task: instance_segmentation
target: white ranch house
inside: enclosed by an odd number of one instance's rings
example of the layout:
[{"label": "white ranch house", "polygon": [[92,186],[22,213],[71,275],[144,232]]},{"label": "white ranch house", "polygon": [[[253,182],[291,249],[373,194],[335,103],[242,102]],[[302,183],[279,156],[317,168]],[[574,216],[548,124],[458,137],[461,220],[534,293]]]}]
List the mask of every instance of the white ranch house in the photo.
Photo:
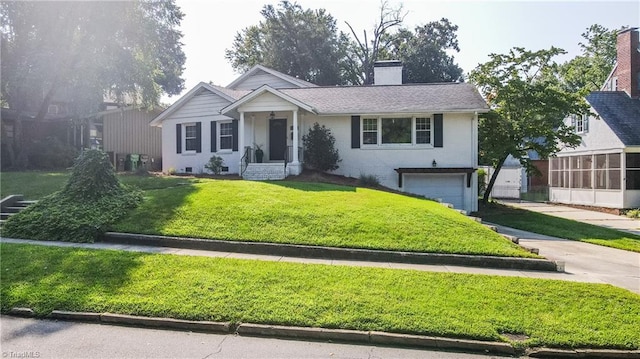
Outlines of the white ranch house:
[{"label": "white ranch house", "polygon": [[[465,83],[402,84],[402,66],[397,62],[384,62],[376,65],[376,84],[369,86],[320,87],[262,66],[256,66],[225,87],[200,83],[152,121],[152,125],[162,127],[163,172],[203,173],[205,165],[213,154],[224,158],[224,173],[241,175],[244,179],[280,179],[301,173],[304,159],[302,138],[316,122],[330,129],[336,140],[336,145],[342,161],[333,173],[350,177],[374,174],[385,187],[441,200],[466,211],[477,211],[477,135],[478,113],[488,112],[488,107],[473,85]],[[264,152],[263,163],[258,163],[255,150],[259,146]]]}]

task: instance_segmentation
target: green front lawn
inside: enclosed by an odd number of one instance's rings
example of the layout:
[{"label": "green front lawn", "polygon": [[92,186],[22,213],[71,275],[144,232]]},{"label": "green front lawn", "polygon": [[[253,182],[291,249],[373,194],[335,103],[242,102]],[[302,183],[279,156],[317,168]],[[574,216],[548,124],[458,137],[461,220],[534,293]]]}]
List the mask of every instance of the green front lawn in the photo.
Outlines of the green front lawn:
[{"label": "green front lawn", "polygon": [[542,345],[558,347],[594,347],[640,349],[640,296],[614,286],[537,279],[355,267],[316,265],[82,249],[11,244],[0,244],[0,282],[3,312],[15,307],[31,307],[41,317],[54,310],[105,312],[184,319],[241,322],[382,331],[491,340],[505,340],[501,334],[523,334],[531,337],[524,345]]},{"label": "green front lawn", "polygon": [[493,223],[519,229],[541,234],[574,240],[582,241],[635,252],[640,252],[640,236],[572,220],[566,219],[495,203],[490,203],[481,207],[477,215],[487,222]]},{"label": "green front lawn", "polygon": [[0,173],[0,199],[9,195],[16,194],[21,194],[25,196],[25,199],[33,200],[37,200],[43,197],[61,189],[69,177],[69,172],[52,172],[30,171],[24,172],[4,172]]},{"label": "green front lawn", "polygon": [[[0,173],[0,199],[12,194],[21,194],[25,196],[25,199],[33,200],[37,200],[54,192],[61,190],[69,177],[70,172],[66,171],[53,172],[37,171],[26,171],[24,172],[4,172]],[[143,190],[164,188],[192,183],[196,183],[201,180],[195,178],[181,177],[157,176],[139,176],[131,174],[125,174],[121,173],[118,176],[122,183],[139,188]]]},{"label": "green front lawn", "polygon": [[[141,206],[130,214],[128,218],[113,226],[113,231],[217,239],[270,242],[374,249],[529,257],[533,255],[479,224],[437,203],[376,190],[320,183],[281,181],[277,182],[252,182],[232,180],[213,180],[204,178],[141,176],[122,174],[118,177],[124,183],[144,190],[145,200]],[[37,199],[61,189],[68,176],[65,172],[35,172],[4,172],[0,176],[2,195],[21,193],[28,199]]]},{"label": "green front lawn", "polygon": [[186,237],[298,244],[341,247],[428,252],[530,257],[535,256],[482,225],[459,213],[434,202],[371,189],[316,183],[284,181],[274,182],[260,182],[229,180],[202,180],[197,184],[145,191],[145,201],[125,219],[113,225],[113,231]]}]

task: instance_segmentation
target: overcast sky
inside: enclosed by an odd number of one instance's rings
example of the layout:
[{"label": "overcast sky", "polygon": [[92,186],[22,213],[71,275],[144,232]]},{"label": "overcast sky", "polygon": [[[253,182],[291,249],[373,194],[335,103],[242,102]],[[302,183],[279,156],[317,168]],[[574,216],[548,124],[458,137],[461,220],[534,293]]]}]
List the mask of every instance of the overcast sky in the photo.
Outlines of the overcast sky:
[{"label": "overcast sky", "polygon": [[[456,61],[466,74],[479,64],[487,61],[489,53],[505,53],[511,48],[517,46],[532,50],[546,49],[552,46],[561,47],[569,52],[557,61],[563,62],[579,54],[578,42],[582,41],[581,34],[592,24],[597,23],[611,29],[627,25],[634,27],[640,26],[640,1],[446,1],[412,0],[399,1],[389,0],[392,5],[402,4],[408,13],[403,24],[410,28],[446,17],[458,27],[459,53],[454,54]],[[265,4],[277,5],[278,1],[256,0],[176,0],[185,15],[181,26],[185,53],[187,57],[184,75],[186,86],[185,93],[201,81],[226,86],[238,76],[224,57],[225,50],[231,47],[235,34],[248,26],[256,24],[263,19],[259,12]],[[323,8],[336,19],[339,29],[348,33],[347,20],[360,34],[365,29],[370,33],[379,15],[380,0],[297,0],[302,7],[314,9]],[[179,96],[163,98],[162,102],[172,104]]]}]

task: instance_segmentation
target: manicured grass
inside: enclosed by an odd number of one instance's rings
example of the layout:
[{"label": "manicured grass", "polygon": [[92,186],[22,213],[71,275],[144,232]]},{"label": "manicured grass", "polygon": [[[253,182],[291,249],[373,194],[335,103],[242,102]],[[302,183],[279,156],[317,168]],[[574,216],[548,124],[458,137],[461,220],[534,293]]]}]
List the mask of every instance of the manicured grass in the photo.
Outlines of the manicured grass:
[{"label": "manicured grass", "polygon": [[497,224],[519,229],[541,234],[574,240],[582,241],[635,252],[640,252],[640,236],[615,230],[580,222],[557,217],[495,203],[490,203],[481,207],[477,215],[485,221]]},{"label": "manicured grass", "polygon": [[503,341],[502,333],[523,334],[531,337],[524,345],[544,345],[558,347],[595,347],[637,349],[640,345],[640,296],[614,286],[511,277],[427,272],[373,268],[331,266],[125,252],[38,246],[5,243],[0,245],[2,311],[18,306],[31,308],[42,317],[52,310],[103,312],[200,320],[224,321],[383,331]]},{"label": "manicured grass", "polygon": [[376,190],[328,184],[284,181],[274,182],[228,181],[224,180],[203,180],[200,184],[145,191],[145,201],[125,219],[113,225],[113,231],[217,239],[269,242],[372,249],[530,257],[534,256],[482,225],[459,213],[434,202]]},{"label": "manicured grass", "polygon": [[25,199],[36,200],[61,189],[69,176],[69,172],[52,172],[30,171],[24,172],[4,172],[0,173],[0,199],[12,194],[21,194],[25,196]]},{"label": "manicured grass", "polygon": [[[66,171],[54,172],[32,171],[24,172],[4,172],[0,173],[0,199],[11,194],[23,194],[26,199],[36,200],[60,190],[69,177],[70,172]],[[196,183],[201,180],[195,178],[181,177],[139,176],[132,174],[127,174],[121,173],[118,176],[122,183],[144,190],[164,188],[192,183]]]},{"label": "manicured grass", "polygon": [[[304,182],[276,182],[270,183],[174,177],[137,176],[129,174],[119,174],[122,183],[142,189],[145,195],[145,202],[125,220],[112,229],[125,232],[209,238],[378,249],[532,257],[531,253],[523,250],[502,237],[469,219],[436,203],[379,191],[352,187]],[[21,193],[28,199],[38,199],[61,189],[68,176],[66,172],[5,172],[1,174],[2,195]]]}]

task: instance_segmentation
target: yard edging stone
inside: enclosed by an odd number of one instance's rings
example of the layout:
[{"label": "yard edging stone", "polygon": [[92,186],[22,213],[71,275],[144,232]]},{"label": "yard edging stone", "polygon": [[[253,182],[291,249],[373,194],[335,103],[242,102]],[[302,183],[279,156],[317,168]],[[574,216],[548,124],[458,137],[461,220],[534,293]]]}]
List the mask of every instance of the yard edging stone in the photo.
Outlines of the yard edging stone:
[{"label": "yard edging stone", "polygon": [[48,318],[61,320],[78,321],[96,322],[100,322],[101,318],[100,313],[86,312],[79,312],[65,311],[53,310],[48,316]]},{"label": "yard edging stone", "polygon": [[471,267],[548,271],[556,272],[560,269],[555,262],[545,259],[475,255],[411,252],[315,246],[256,242],[230,241],[211,239],[185,238],[180,237],[110,232],[105,232],[99,240],[109,243],[203,250],[297,257],[383,262],[441,265],[453,265]]},{"label": "yard edging stone", "polygon": [[100,316],[100,322],[150,327],[170,328],[194,331],[198,331],[224,333],[229,333],[231,326],[230,322],[193,321],[169,318],[136,316],[110,313],[102,313]]},{"label": "yard edging stone", "polygon": [[624,350],[602,349],[577,349],[573,350],[565,349],[543,348],[535,348],[527,351],[526,353],[528,357],[537,358],[561,359],[566,358],[583,358],[612,359],[616,358],[633,359],[640,359],[640,350]]},{"label": "yard edging stone", "polygon": [[[78,312],[53,310],[46,318],[53,319],[75,321],[87,321],[87,318],[98,318],[98,322],[110,325],[121,325],[139,327],[150,327],[162,329],[173,329],[254,336],[316,340],[338,341],[356,343],[444,349],[449,350],[466,350],[513,355],[523,354],[522,350],[518,350],[508,343],[502,342],[426,336],[385,332],[305,327],[286,326],[244,323],[235,326],[228,322],[194,321],[169,318],[149,317],[109,313]],[[525,354],[530,357],[539,358],[595,358],[602,359],[615,358],[640,359],[640,350],[587,349],[583,348],[574,350],[547,348],[533,348],[526,350]],[[34,312],[31,308],[14,307],[5,314],[22,317],[35,317]]]}]

